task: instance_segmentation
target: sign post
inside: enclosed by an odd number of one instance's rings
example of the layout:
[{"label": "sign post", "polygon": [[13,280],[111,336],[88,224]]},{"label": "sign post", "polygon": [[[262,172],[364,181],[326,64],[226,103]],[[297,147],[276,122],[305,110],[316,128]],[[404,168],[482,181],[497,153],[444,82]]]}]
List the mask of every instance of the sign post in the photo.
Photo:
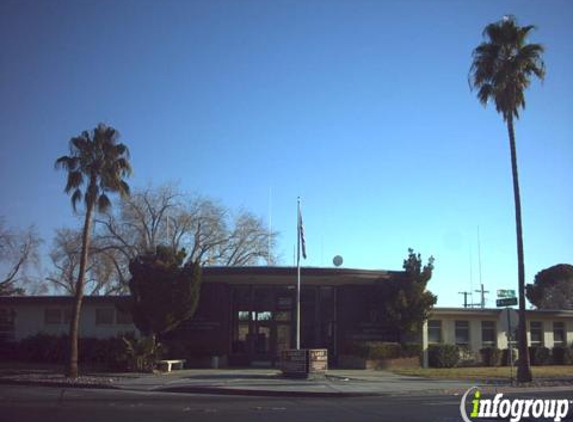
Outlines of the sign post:
[{"label": "sign post", "polygon": [[512,337],[511,333],[512,329],[511,319],[510,314],[511,306],[517,305],[517,299],[515,296],[515,290],[498,290],[497,293],[498,298],[496,301],[496,307],[505,307],[507,318],[507,328],[506,332],[508,347],[508,353],[510,368],[510,384],[513,384],[513,348],[511,343]]}]

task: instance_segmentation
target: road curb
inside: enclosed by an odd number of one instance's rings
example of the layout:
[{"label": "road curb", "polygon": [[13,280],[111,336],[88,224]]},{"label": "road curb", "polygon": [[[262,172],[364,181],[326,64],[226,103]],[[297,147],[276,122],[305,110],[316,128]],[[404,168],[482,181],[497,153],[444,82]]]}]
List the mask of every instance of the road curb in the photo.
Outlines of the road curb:
[{"label": "road curb", "polygon": [[99,389],[114,390],[136,392],[177,393],[213,395],[244,396],[277,397],[332,398],[337,397],[341,398],[358,397],[389,396],[389,393],[369,392],[319,392],[297,391],[250,389],[211,387],[196,387],[190,386],[168,387],[159,387],[151,389],[143,389],[124,386],[105,384],[35,381],[0,379],[0,385],[8,385],[31,386],[73,389]]},{"label": "road curb", "polygon": [[33,386],[47,387],[64,388],[73,388],[96,389],[121,389],[119,386],[107,384],[81,383],[54,382],[46,381],[36,381],[20,380],[4,379],[0,379],[0,385],[10,385]]},{"label": "road curb", "polygon": [[[213,395],[267,397],[319,398],[341,398],[366,397],[448,395],[460,396],[467,390],[457,389],[448,389],[401,391],[386,391],[382,392],[368,391],[356,391],[352,392],[336,391],[323,392],[319,391],[307,391],[260,389],[216,387],[202,386],[174,386],[147,388],[136,388],[118,384],[92,383],[78,383],[20,380],[0,378],[0,385],[12,385],[29,386],[50,387],[64,389],[94,389],[117,390],[133,392],[175,393]],[[557,391],[571,391],[571,386],[534,386],[526,387],[482,385],[478,386],[483,394],[493,394],[502,393],[506,394],[529,393]]]},{"label": "road curb", "polygon": [[179,393],[200,394],[225,395],[252,396],[275,397],[294,397],[317,398],[332,398],[336,397],[340,398],[359,397],[389,396],[389,393],[375,392],[319,392],[299,391],[277,390],[248,389],[234,388],[206,387],[200,387],[180,386],[178,387],[173,387],[159,388],[146,391]]}]

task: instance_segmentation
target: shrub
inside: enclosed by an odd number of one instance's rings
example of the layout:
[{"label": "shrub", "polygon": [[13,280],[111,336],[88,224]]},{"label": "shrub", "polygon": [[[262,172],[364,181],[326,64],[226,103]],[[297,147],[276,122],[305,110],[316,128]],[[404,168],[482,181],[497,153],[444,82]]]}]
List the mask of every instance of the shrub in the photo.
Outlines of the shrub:
[{"label": "shrub", "polygon": [[471,350],[469,346],[458,346],[459,350],[459,360],[457,366],[474,366],[479,365],[479,360],[475,353]]},{"label": "shrub", "polygon": [[539,366],[548,365],[551,363],[551,350],[546,347],[530,347],[529,350],[530,357],[530,361],[531,365]]},{"label": "shrub", "polygon": [[422,349],[420,344],[411,343],[409,344],[403,344],[402,347],[402,357],[406,358],[411,357],[421,357],[421,355]]},{"label": "shrub", "polygon": [[0,361],[9,360],[17,360],[19,355],[18,347],[19,343],[14,341],[7,341],[3,339],[0,342]]},{"label": "shrub", "polygon": [[482,361],[482,365],[490,367],[496,367],[501,365],[502,357],[502,352],[499,348],[495,347],[485,347],[480,350]]},{"label": "shrub", "polygon": [[[510,350],[506,348],[501,350],[501,365],[504,366],[510,366],[510,356],[508,352]],[[511,349],[512,353],[512,360],[514,367],[516,364],[517,354],[517,350],[514,348]]]},{"label": "shrub", "polygon": [[553,363],[557,365],[573,365],[573,347],[559,346],[553,348],[552,353]]},{"label": "shrub", "polygon": [[447,368],[453,367],[458,364],[460,357],[460,350],[458,346],[450,344],[438,344],[434,345],[430,345],[428,349],[428,358],[430,367]]},{"label": "shrub", "polygon": [[383,360],[403,358],[416,357],[420,355],[421,347],[416,344],[408,344],[402,345],[398,343],[377,342],[373,341],[371,342],[358,342],[354,343],[349,351],[349,354],[358,357],[369,360]]},{"label": "shrub", "polygon": [[[27,362],[56,363],[65,363],[68,355],[68,338],[65,334],[60,336],[41,333],[36,335],[25,338],[18,342],[11,342],[9,348],[0,348],[0,357],[3,359],[12,359]],[[79,338],[79,362],[82,364],[91,364],[102,365],[115,370],[123,370],[127,368],[128,357],[125,343],[120,336],[119,337],[105,339],[85,338]],[[132,335],[129,339],[135,339]]]},{"label": "shrub", "polygon": [[50,335],[43,333],[38,333],[40,334],[28,337],[20,341],[17,347],[18,349],[18,360],[34,362],[51,363],[64,363],[67,355],[67,336],[62,336]]},{"label": "shrub", "polygon": [[124,337],[123,340],[125,347],[124,357],[129,371],[144,372],[149,372],[153,371],[155,365],[155,361],[162,358],[163,350],[161,344],[155,341],[155,339],[150,337],[146,337],[139,339],[129,339]]}]

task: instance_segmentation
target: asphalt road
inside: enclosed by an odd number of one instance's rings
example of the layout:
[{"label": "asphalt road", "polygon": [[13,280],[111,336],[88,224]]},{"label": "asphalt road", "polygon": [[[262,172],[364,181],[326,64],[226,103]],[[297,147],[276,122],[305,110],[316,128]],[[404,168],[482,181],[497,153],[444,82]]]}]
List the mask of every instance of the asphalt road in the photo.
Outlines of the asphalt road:
[{"label": "asphalt road", "polygon": [[[225,396],[138,392],[109,390],[81,389],[64,389],[41,387],[0,385],[0,422],[21,422],[36,421],[53,422],[111,422],[216,421],[234,422],[251,421],[322,421],[335,422],[340,421],[445,422],[462,421],[459,412],[460,396],[392,396],[353,398],[284,398]],[[573,398],[573,393],[561,392],[529,395],[536,398]],[[566,420],[573,420],[571,411]]]}]

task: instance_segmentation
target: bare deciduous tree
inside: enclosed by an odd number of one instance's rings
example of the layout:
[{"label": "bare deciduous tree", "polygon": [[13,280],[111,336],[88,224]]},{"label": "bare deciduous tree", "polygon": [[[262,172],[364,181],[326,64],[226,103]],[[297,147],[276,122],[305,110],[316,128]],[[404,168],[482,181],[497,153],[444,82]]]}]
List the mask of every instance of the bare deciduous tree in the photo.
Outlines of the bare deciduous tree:
[{"label": "bare deciduous tree", "polygon": [[168,184],[154,188],[150,187],[132,192],[131,196],[123,201],[118,212],[105,214],[96,219],[97,230],[94,236],[94,252],[105,253],[112,262],[116,272],[117,285],[126,288],[129,276],[128,269],[129,261],[140,255],[153,250],[160,245],[166,245],[177,251],[184,247],[188,254],[188,259],[198,262],[202,265],[240,266],[276,263],[276,232],[270,233],[261,219],[250,212],[243,210],[235,213],[213,200],[205,197],[185,195],[172,185]]},{"label": "bare deciduous tree", "polygon": [[[82,231],[78,229],[61,228],[57,230],[49,256],[51,260],[53,269],[47,280],[55,289],[74,296],[79,270],[82,242]],[[96,242],[91,242],[89,253],[91,258],[86,270],[85,283],[84,287],[87,295],[111,294],[118,288],[116,281],[117,275],[113,254],[115,251],[100,247]]]},{"label": "bare deciduous tree", "polygon": [[32,279],[27,271],[31,265],[35,265],[39,264],[39,259],[38,248],[42,241],[33,226],[23,230],[15,229],[7,226],[3,218],[0,218],[0,268],[2,272],[0,275],[0,295],[21,295],[25,293],[24,285],[32,281]]}]

